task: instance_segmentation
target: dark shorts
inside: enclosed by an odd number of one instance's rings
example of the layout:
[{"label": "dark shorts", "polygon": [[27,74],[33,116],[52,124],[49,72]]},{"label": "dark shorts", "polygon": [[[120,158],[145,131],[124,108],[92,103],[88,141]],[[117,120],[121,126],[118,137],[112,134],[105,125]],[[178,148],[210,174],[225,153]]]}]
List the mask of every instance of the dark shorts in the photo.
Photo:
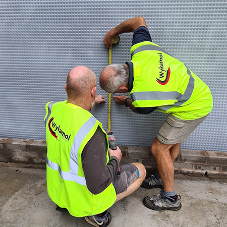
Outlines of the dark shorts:
[{"label": "dark shorts", "polygon": [[128,187],[139,178],[139,172],[136,166],[132,164],[127,164],[120,166],[120,174],[115,177],[113,184],[115,188],[116,194],[119,194],[127,190]]}]

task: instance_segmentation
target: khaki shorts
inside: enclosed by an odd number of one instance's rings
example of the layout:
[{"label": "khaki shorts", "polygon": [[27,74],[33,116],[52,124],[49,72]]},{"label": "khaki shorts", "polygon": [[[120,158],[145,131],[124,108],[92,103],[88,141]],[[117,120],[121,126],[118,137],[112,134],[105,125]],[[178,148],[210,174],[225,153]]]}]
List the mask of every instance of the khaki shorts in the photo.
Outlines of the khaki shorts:
[{"label": "khaki shorts", "polygon": [[115,178],[113,182],[113,184],[115,188],[116,194],[122,193],[122,192],[126,191],[129,186],[136,180],[137,180],[139,176],[139,172],[136,166],[132,164],[127,164],[120,166],[120,172]]},{"label": "khaki shorts", "polygon": [[158,133],[157,138],[161,143],[166,144],[173,144],[182,143],[186,141],[190,135],[195,129],[198,125],[204,121],[207,116],[207,115],[201,118],[194,120],[182,120],[172,115],[168,115],[166,119]]}]

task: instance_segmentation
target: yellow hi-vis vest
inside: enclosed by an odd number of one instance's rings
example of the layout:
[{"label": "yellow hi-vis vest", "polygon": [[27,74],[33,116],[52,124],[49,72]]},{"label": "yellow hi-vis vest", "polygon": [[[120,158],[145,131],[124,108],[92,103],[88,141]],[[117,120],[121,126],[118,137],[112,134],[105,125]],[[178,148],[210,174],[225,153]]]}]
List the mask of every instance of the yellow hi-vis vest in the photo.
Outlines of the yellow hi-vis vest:
[{"label": "yellow hi-vis vest", "polygon": [[198,77],[180,61],[171,56],[162,48],[156,44],[147,41],[132,45],[131,52],[134,78],[133,87],[130,93],[132,104],[136,107],[157,107],[160,112],[171,114],[183,120],[192,120],[200,118],[207,115],[212,110],[213,104],[213,99],[209,87]]},{"label": "yellow hi-vis vest", "polygon": [[[47,182],[47,188],[49,197],[60,207],[67,208],[70,214],[77,217],[81,217],[93,215],[103,212],[113,205],[116,200],[116,193],[112,183],[102,192],[96,195],[93,194],[88,190],[84,173],[82,166],[81,154],[85,146],[94,134],[98,126],[104,131],[102,128],[102,124],[89,112],[78,106],[63,101],[55,103],[51,102],[46,104],[46,115],[44,119],[46,126],[47,159],[47,168],[46,172]],[[108,146],[106,152],[107,164],[109,160]],[[107,144],[108,144],[108,138],[106,134]]]}]

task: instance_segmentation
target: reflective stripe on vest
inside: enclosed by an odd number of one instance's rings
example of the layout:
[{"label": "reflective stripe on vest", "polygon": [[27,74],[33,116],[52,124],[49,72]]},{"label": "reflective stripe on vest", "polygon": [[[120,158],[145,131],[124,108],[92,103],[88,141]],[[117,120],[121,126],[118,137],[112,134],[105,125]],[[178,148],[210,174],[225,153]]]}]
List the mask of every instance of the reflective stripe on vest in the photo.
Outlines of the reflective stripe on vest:
[{"label": "reflective stripe on vest", "polygon": [[180,106],[188,100],[191,96],[193,92],[194,88],[194,79],[191,74],[190,70],[185,66],[187,69],[187,74],[190,76],[188,84],[186,89],[183,95],[181,93],[180,96],[176,98],[177,100],[177,102],[172,105],[168,105],[159,107],[159,109],[166,111],[173,107],[174,106]]},{"label": "reflective stripe on vest", "polygon": [[141,46],[134,50],[131,54],[131,59],[133,56],[133,55],[139,52],[147,50],[158,51],[160,51],[170,56],[172,56],[162,48],[158,46],[152,45],[144,45],[142,46]]},{"label": "reflective stripe on vest", "polygon": [[141,100],[171,100],[176,99],[177,96],[182,95],[176,91],[170,92],[153,91],[147,91],[145,92],[135,92],[131,94],[131,97],[132,101]]},{"label": "reflective stripe on vest", "polygon": [[58,171],[63,180],[66,180],[73,181],[82,185],[86,185],[86,182],[85,177],[82,177],[78,176],[78,153],[80,146],[82,142],[85,137],[94,126],[96,124],[96,120],[92,115],[82,126],[77,133],[74,139],[71,149],[70,153],[69,168],[69,172],[65,172],[61,170],[60,166],[58,164],[51,161],[47,158],[47,165],[52,169]]},{"label": "reflective stripe on vest", "polygon": [[52,106],[56,103],[54,102],[50,102],[48,105],[48,113],[46,118],[45,119],[45,125],[46,125],[48,120],[51,113]]},{"label": "reflective stripe on vest", "polygon": [[[166,111],[173,107],[174,106],[180,106],[188,100],[189,100],[193,92],[194,88],[194,79],[189,69],[185,66],[187,69],[187,74],[190,76],[188,84],[186,89],[183,95],[180,93],[176,91],[170,92],[150,91],[146,92],[134,92],[131,96],[132,101],[141,100],[171,100],[176,99],[177,101],[172,105],[160,106],[159,109]],[[172,57],[172,56],[167,53],[164,49],[158,46],[152,45],[143,45],[134,50],[131,54],[131,58],[134,54],[147,50],[156,51],[160,51]]]},{"label": "reflective stripe on vest", "polygon": [[58,171],[63,180],[73,181],[78,183],[82,185],[86,185],[86,181],[84,177],[81,177],[75,174],[69,172],[65,172],[61,170],[60,166],[56,163],[54,163],[47,158],[47,165],[53,170],[54,170]]},{"label": "reflective stripe on vest", "polygon": [[78,153],[80,146],[82,142],[85,137],[94,126],[96,122],[96,119],[92,116],[91,116],[88,121],[83,124],[83,125],[77,133],[74,139],[74,141],[71,148],[70,155],[70,165],[69,172],[76,174],[78,173]]}]

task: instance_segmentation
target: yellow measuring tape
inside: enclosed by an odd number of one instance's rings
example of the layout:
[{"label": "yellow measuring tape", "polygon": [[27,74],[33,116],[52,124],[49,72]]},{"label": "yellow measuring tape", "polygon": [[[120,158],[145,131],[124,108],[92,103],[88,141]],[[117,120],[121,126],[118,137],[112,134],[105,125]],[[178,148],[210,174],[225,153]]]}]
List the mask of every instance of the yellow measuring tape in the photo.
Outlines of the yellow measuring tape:
[{"label": "yellow measuring tape", "polygon": [[[109,103],[108,118],[108,132],[112,131],[111,130],[111,93],[109,93]],[[120,39],[120,38],[119,36],[115,36],[113,40],[113,45],[115,45],[119,43]],[[109,49],[109,65],[112,64],[112,49]]]},{"label": "yellow measuring tape", "polygon": [[[111,93],[109,93],[109,103],[108,118],[108,132],[111,131]],[[112,64],[112,49],[109,49],[109,65]]]}]

